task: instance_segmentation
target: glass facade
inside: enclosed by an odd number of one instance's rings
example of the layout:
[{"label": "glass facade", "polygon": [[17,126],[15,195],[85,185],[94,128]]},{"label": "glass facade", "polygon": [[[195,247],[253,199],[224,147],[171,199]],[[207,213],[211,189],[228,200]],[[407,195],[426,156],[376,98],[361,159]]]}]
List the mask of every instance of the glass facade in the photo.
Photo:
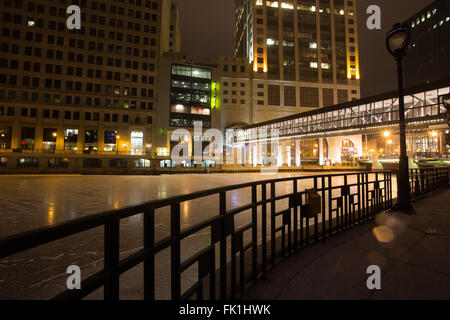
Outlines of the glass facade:
[{"label": "glass facade", "polygon": [[204,128],[209,128],[211,125],[211,118],[210,114],[211,100],[212,71],[210,69],[186,65],[172,64],[171,80],[170,101],[170,126],[181,127],[193,127],[195,121],[201,121]]},{"label": "glass facade", "polygon": [[280,64],[279,49],[280,42],[279,29],[279,19],[278,8],[266,7],[267,17],[267,21],[266,25],[267,29],[267,53],[268,75],[268,79],[280,79],[280,69],[279,62]]},{"label": "glass facade", "polygon": [[315,9],[315,0],[300,0],[298,3],[298,8],[297,12],[298,18],[298,32],[299,62],[299,80],[309,82],[318,82],[318,48],[316,20],[316,12],[312,10],[313,6]]},{"label": "glass facade", "polygon": [[322,76],[322,82],[327,83],[333,83],[333,64],[332,35],[330,7],[330,0],[319,0],[320,26],[320,36],[321,44],[320,49],[321,49],[320,53],[321,63],[320,67]]},{"label": "glass facade", "polygon": [[[397,126],[399,118],[399,104],[398,98],[393,94],[391,98],[381,99],[375,99],[371,102],[359,103],[366,100],[353,101],[343,106],[335,106],[283,118],[271,121],[267,124],[256,125],[237,131],[237,142],[257,140],[258,136],[266,132],[270,135],[273,129],[279,130],[279,137],[298,136],[309,134],[322,134],[335,131],[359,131],[367,128],[387,126]],[[433,123],[447,121],[447,109],[442,102],[442,96],[450,93],[450,87],[444,85],[437,88],[405,94],[405,115],[406,121],[412,124],[419,123]],[[300,94],[301,104],[313,106],[317,97],[313,90],[318,88],[301,88]],[[307,100],[302,102],[302,96],[311,96]]]},{"label": "glass facade", "polygon": [[344,0],[334,0],[334,13],[335,43],[336,65],[336,82],[339,84],[347,84],[348,80],[347,73],[347,58],[346,39],[345,16],[341,14],[344,10]]}]

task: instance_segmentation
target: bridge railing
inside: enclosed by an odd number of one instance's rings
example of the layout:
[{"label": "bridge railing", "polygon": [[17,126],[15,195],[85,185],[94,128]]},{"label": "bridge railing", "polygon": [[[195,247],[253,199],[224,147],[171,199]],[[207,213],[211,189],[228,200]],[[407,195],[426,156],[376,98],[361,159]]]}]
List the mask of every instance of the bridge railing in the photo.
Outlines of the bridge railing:
[{"label": "bridge railing", "polygon": [[[57,295],[54,299],[80,299],[102,287],[105,300],[119,300],[119,281],[122,274],[142,263],[144,267],[143,285],[144,299],[155,300],[155,292],[160,289],[155,285],[155,256],[165,250],[170,250],[170,261],[166,262],[170,272],[170,297],[174,300],[194,298],[201,299],[223,299],[236,298],[243,294],[246,288],[282,259],[303,247],[320,240],[324,241],[337,232],[365,222],[380,212],[392,208],[392,175],[390,171],[380,171],[293,177],[254,182],[202,191],[92,215],[56,225],[0,239],[0,259],[98,227],[104,227],[104,264],[103,269],[82,281],[80,290],[67,290]],[[120,220],[143,213],[143,248],[128,257],[120,259]],[[202,202],[211,201],[211,195],[216,197],[218,213],[198,224],[182,230],[181,204],[193,200]],[[210,240],[202,248],[182,261],[182,242],[189,237],[209,230]],[[170,235],[157,242],[155,238],[155,209],[170,208]],[[197,281],[186,290],[182,290],[182,273],[195,264],[198,270]],[[307,188],[320,196],[320,214],[310,215],[311,203],[308,203]],[[249,201],[234,207],[230,205],[231,195],[249,193]],[[239,213],[242,224],[238,225],[236,217]]]},{"label": "bridge railing", "polygon": [[437,167],[435,168],[428,168],[410,169],[409,174],[410,187],[410,191],[411,197],[413,201],[424,196],[429,193],[442,188],[450,186],[450,167]]}]

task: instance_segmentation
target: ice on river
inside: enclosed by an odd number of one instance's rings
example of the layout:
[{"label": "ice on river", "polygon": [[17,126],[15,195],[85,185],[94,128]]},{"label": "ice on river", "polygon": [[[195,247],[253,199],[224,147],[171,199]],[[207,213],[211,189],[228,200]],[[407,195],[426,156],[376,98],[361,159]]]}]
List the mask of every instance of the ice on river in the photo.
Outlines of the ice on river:
[{"label": "ice on river", "polygon": [[[309,172],[271,175],[253,174],[173,175],[151,176],[94,176],[72,175],[0,175],[0,238],[37,228],[55,224],[107,210],[120,208],[145,202],[222,186],[292,176],[322,174]],[[73,264],[80,265],[83,279],[103,268],[103,228],[97,228],[92,230],[0,260],[0,299],[35,299],[48,298],[65,289],[67,266]],[[186,228],[218,214],[218,196],[212,196],[204,201],[190,201],[181,204],[181,228]],[[125,257],[142,247],[142,215],[122,220],[120,229],[121,237],[120,244],[121,258]],[[142,294],[142,266],[121,276],[121,298],[140,298]],[[157,298],[169,298],[170,277],[168,263],[169,253],[166,251],[159,254],[156,261],[157,281]],[[209,230],[197,233],[182,244],[182,260],[198,251],[209,241]],[[170,233],[170,219],[167,208],[155,211],[156,239],[161,239]],[[227,202],[228,209],[249,203],[251,199],[251,192],[233,191],[228,193]],[[292,184],[280,185],[277,191],[284,193],[291,191]],[[241,217],[236,217],[235,223],[240,224],[248,223],[248,218],[243,213]],[[183,286],[189,285],[194,270],[187,270],[187,280],[183,279]],[[337,178],[333,184],[343,183],[342,178]],[[101,292],[97,292],[92,298],[101,298]],[[303,187],[312,187],[309,183]]]}]

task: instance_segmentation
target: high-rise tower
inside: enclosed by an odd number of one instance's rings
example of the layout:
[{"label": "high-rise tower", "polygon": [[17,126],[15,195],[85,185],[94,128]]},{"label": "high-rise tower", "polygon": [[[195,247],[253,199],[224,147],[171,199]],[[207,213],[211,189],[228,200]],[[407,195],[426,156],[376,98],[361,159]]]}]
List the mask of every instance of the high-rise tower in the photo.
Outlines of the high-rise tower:
[{"label": "high-rise tower", "polygon": [[360,77],[356,15],[356,0],[289,0],[277,1],[255,0],[236,0],[235,11],[235,56],[247,58],[251,65],[255,96],[249,107],[254,109],[251,114],[255,115],[250,122],[257,122],[303,111],[300,107],[315,108],[346,102],[360,97],[359,81]]}]

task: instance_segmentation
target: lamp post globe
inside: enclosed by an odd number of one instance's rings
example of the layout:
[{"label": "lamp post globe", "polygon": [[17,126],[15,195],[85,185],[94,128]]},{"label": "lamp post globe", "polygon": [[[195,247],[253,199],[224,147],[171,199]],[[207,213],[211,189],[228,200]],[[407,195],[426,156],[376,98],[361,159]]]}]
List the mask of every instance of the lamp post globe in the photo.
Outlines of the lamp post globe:
[{"label": "lamp post globe", "polygon": [[447,119],[449,126],[450,124],[450,94],[448,94],[442,97],[442,102],[447,110]]},{"label": "lamp post globe", "polygon": [[396,57],[400,56],[400,57],[404,56],[409,45],[410,41],[410,30],[408,26],[397,23],[394,26],[392,30],[388,32],[386,36],[386,40],[387,48],[390,54]]},{"label": "lamp post globe", "polygon": [[443,102],[446,108],[448,109],[450,106],[450,94],[448,94],[443,97]]},{"label": "lamp post globe", "polygon": [[395,58],[397,64],[398,80],[399,104],[399,118],[400,140],[400,156],[398,176],[398,194],[397,209],[408,212],[410,212],[412,207],[411,205],[409,175],[409,161],[406,150],[406,134],[405,111],[404,103],[403,72],[402,60],[405,55],[410,42],[410,30],[408,25],[396,23],[391,31],[386,34],[386,44],[388,52]]}]

